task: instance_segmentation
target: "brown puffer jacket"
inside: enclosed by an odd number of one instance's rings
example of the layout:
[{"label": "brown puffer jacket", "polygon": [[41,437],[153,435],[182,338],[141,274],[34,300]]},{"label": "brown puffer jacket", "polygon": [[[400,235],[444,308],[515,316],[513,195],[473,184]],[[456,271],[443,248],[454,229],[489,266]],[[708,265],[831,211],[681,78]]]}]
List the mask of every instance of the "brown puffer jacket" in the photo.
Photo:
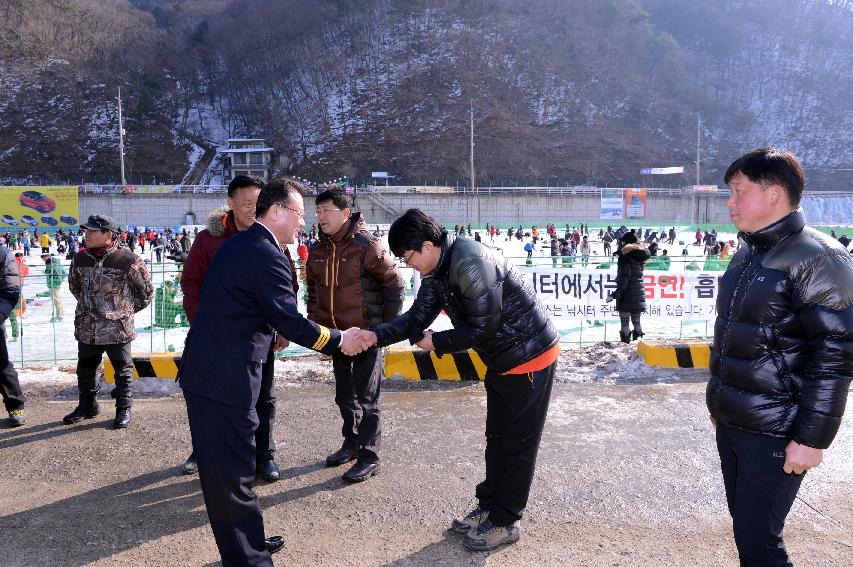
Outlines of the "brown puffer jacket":
[{"label": "brown puffer jacket", "polygon": [[148,270],[143,260],[125,247],[114,244],[100,258],[88,250],[78,252],[74,257],[70,266],[68,279],[70,291],[77,300],[75,316],[75,339],[82,343],[92,345],[123,344],[136,339],[134,314],[145,308],[151,301],[154,291]]},{"label": "brown puffer jacket", "polygon": [[354,213],[348,223],[335,235],[329,236],[321,233],[320,239],[311,247],[307,265],[308,317],[319,324],[342,330],[352,327],[368,328],[396,318],[401,313],[403,298],[403,281],[396,264],[382,245],[379,239],[370,235],[360,213]]}]

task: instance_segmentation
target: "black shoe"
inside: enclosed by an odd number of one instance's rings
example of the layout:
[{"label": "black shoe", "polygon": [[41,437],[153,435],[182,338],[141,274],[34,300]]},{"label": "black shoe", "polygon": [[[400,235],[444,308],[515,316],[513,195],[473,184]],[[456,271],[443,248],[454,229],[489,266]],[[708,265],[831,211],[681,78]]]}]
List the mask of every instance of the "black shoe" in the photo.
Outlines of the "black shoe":
[{"label": "black shoe", "polygon": [[267,551],[271,554],[273,554],[281,550],[285,545],[284,539],[280,536],[274,536],[265,539],[265,543]]},{"label": "black shoe", "polygon": [[198,464],[195,457],[193,452],[187,459],[186,462],[182,465],[181,470],[181,474],[186,475],[195,475],[198,471]]},{"label": "black shoe", "polygon": [[620,338],[620,340],[624,343],[630,343],[631,341],[631,333],[629,332],[621,331],[619,332]]},{"label": "black shoe", "polygon": [[115,429],[120,429],[127,428],[131,420],[131,409],[129,406],[124,408],[116,408],[116,416],[113,425]]},{"label": "black shoe", "polygon": [[368,463],[358,462],[343,475],[343,479],[348,482],[362,482],[379,473],[380,463]]},{"label": "black shoe", "polygon": [[90,419],[96,417],[100,412],[100,408],[96,401],[94,404],[87,407],[82,406],[84,405],[78,405],[74,410],[74,411],[64,417],[63,422],[68,425],[75,424],[85,419]]},{"label": "black shoe", "polygon": [[634,340],[637,340],[639,338],[644,336],[644,333],[633,330],[632,332],[632,336]]},{"label": "black shoe", "polygon": [[280,476],[279,468],[273,459],[266,460],[257,462],[256,469],[257,475],[267,482],[275,482],[279,480]]},{"label": "black shoe", "polygon": [[358,454],[356,450],[346,448],[342,448],[333,453],[326,458],[326,467],[335,467],[356,459]]}]

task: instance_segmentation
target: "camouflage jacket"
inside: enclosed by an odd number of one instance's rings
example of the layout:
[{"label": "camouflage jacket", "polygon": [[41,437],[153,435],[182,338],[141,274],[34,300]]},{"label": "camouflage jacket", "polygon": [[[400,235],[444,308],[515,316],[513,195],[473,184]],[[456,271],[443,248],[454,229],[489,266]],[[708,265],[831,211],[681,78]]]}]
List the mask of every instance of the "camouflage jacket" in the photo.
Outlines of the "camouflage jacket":
[{"label": "camouflage jacket", "polygon": [[152,301],[153,289],[150,275],[143,260],[125,247],[114,244],[101,258],[97,257],[88,250],[78,252],[74,257],[70,266],[68,279],[70,291],[77,300],[75,316],[75,337],[80,343],[98,345],[128,343],[136,338],[134,314],[145,308]]}]

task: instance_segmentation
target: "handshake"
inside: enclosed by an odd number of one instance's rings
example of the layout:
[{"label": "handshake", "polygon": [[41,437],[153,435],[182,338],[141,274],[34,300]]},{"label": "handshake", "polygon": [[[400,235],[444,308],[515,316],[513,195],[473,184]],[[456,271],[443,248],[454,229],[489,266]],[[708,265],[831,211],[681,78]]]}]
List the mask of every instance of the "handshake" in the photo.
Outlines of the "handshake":
[{"label": "handshake", "polygon": [[341,342],[339,347],[342,353],[348,356],[352,356],[360,353],[368,349],[377,345],[378,339],[374,332],[354,327],[341,332]]}]

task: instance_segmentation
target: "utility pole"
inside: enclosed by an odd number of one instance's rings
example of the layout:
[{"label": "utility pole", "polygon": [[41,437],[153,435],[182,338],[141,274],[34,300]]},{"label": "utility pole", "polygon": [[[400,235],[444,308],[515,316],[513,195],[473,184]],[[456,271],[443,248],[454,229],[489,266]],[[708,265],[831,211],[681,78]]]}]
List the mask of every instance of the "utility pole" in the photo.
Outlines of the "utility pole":
[{"label": "utility pole", "polygon": [[697,113],[697,131],[696,154],[696,186],[700,185],[700,139],[701,125],[701,121],[699,113]]},{"label": "utility pole", "polygon": [[471,179],[471,189],[473,194],[475,186],[474,158],[474,134],[473,111],[473,102],[471,102],[470,113],[470,157]]},{"label": "utility pole", "polygon": [[120,156],[121,178],[121,184],[126,186],[125,174],[124,151],[124,137],[125,131],[123,127],[122,110],[120,87],[118,89],[118,107],[119,129],[119,148]]}]

